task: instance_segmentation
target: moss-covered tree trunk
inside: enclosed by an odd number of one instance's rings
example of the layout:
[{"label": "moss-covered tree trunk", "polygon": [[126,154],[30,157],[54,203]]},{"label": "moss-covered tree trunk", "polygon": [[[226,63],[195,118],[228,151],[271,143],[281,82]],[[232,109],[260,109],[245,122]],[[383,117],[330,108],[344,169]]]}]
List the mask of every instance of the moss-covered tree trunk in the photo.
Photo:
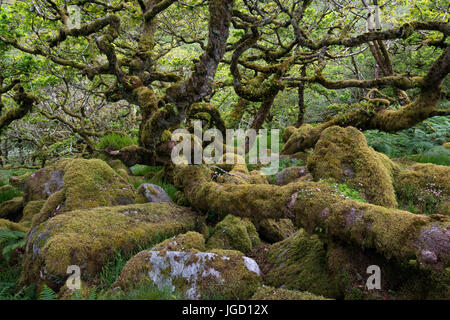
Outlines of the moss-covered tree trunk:
[{"label": "moss-covered tree trunk", "polygon": [[186,197],[194,208],[205,212],[214,211],[223,216],[227,214],[255,219],[280,218],[290,218],[298,227],[302,227],[311,232],[319,228],[324,231],[327,237],[356,245],[362,248],[371,248],[389,258],[395,258],[402,261],[416,260],[422,268],[442,269],[450,266],[450,221],[448,217],[437,215],[433,216],[417,215],[404,211],[348,200],[326,183],[298,182],[284,186],[264,185],[249,185],[222,184],[212,181],[210,173],[207,169],[196,166],[181,168],[175,178],[178,187],[183,188]]}]

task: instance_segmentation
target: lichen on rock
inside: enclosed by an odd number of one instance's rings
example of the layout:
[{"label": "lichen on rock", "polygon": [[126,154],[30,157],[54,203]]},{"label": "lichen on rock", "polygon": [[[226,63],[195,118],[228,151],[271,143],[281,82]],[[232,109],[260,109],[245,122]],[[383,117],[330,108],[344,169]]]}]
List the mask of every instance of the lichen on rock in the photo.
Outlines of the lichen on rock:
[{"label": "lichen on rock", "polygon": [[129,290],[145,281],[157,286],[161,290],[168,290],[181,294],[183,298],[192,300],[217,298],[230,299],[249,299],[261,284],[261,278],[259,268],[255,261],[236,251],[226,250],[214,250],[207,252],[155,251],[151,250],[141,252],[128,261],[117,281],[113,286],[125,291]]},{"label": "lichen on rock", "polygon": [[146,183],[147,184],[143,184],[138,188],[137,192],[136,203],[157,202],[165,202],[172,203],[172,201],[169,196],[164,189],[159,186],[154,184],[150,184]]}]

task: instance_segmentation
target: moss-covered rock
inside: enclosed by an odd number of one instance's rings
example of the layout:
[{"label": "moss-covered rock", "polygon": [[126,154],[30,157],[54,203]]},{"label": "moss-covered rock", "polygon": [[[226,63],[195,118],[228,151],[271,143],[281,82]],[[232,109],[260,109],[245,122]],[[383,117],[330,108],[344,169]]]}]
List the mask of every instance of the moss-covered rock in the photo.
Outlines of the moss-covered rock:
[{"label": "moss-covered rock", "polygon": [[51,195],[45,202],[39,213],[33,216],[31,225],[36,226],[55,216],[64,212],[64,208],[65,196],[64,190],[59,190]]},{"label": "moss-covered rock", "polygon": [[261,171],[257,170],[254,170],[250,172],[249,181],[250,184],[268,184],[269,182],[266,175],[264,175]]},{"label": "moss-covered rock", "polygon": [[352,127],[342,128],[337,126],[333,126],[323,131],[315,147],[314,153],[309,157],[307,162],[308,168],[316,181],[322,179],[327,179],[331,178],[340,183],[344,183],[359,191],[366,200],[371,203],[386,207],[397,207],[397,202],[393,185],[394,169],[397,169],[395,164],[384,155],[376,152],[370,147],[367,144],[365,136],[358,130]]},{"label": "moss-covered rock", "polygon": [[[362,250],[350,245],[346,245],[336,242],[329,242],[327,248],[327,261],[329,270],[339,284],[340,289],[343,294],[343,298],[351,300],[388,298],[389,299],[411,299],[415,300],[434,299],[450,299],[450,270],[443,270],[439,272],[427,270],[419,270],[416,260],[411,260],[407,263],[400,263],[393,259],[389,260],[373,251],[374,250]],[[368,290],[366,287],[366,281],[370,275],[367,271],[367,267],[377,265],[381,271],[381,288],[376,290]]]},{"label": "moss-covered rock", "polygon": [[450,215],[450,167],[431,164],[415,164],[401,171],[396,175],[395,184],[395,188],[400,204],[406,205],[411,203],[423,213],[437,213]]},{"label": "moss-covered rock", "polygon": [[288,126],[284,131],[282,135],[282,140],[285,144],[288,141],[291,136],[297,129],[296,127],[292,126]]},{"label": "moss-covered rock", "polygon": [[291,219],[264,219],[258,222],[258,232],[261,238],[272,243],[281,241],[289,237],[294,234],[297,230],[293,223]]},{"label": "moss-covered rock", "polygon": [[24,232],[28,232],[29,228],[24,225],[20,223],[16,223],[9,220],[4,219],[0,219],[0,230],[9,231],[15,231]]},{"label": "moss-covered rock", "polygon": [[299,291],[276,288],[268,286],[261,286],[255,293],[251,299],[252,300],[328,300],[322,296],[315,295],[308,292],[301,292]]},{"label": "moss-covered rock", "polygon": [[137,192],[136,203],[159,202],[165,202],[172,203],[172,201],[169,196],[164,189],[162,189],[159,185],[149,184],[145,183],[147,184],[143,184],[138,188]]},{"label": "moss-covered rock", "polygon": [[230,299],[249,299],[261,284],[260,270],[256,262],[237,251],[225,250],[212,250],[207,253],[203,253],[172,251],[143,251],[138,254],[128,261],[117,281],[113,286],[125,291],[129,290],[144,282],[155,285],[159,288],[169,290],[187,299],[209,299],[213,298]]},{"label": "moss-covered rock", "polygon": [[0,218],[2,218],[17,222],[18,221],[19,221],[22,215],[23,209],[23,198],[21,197],[17,197],[10,200],[0,203]]},{"label": "moss-covered rock", "polygon": [[185,251],[196,250],[202,252],[206,251],[205,240],[204,236],[200,233],[191,231],[184,234],[181,234],[166,240],[158,244],[152,248],[152,251]]},{"label": "moss-covered rock", "polygon": [[23,215],[19,223],[23,223],[24,225],[31,226],[34,215],[35,217],[40,212],[46,202],[45,200],[39,200],[35,201],[31,201],[27,203],[23,210]]},{"label": "moss-covered rock", "polygon": [[108,163],[109,166],[114,170],[123,178],[127,181],[129,181],[129,177],[130,169],[120,160],[110,160]]},{"label": "moss-covered rock", "polygon": [[103,161],[98,159],[87,160],[83,159],[74,159],[66,168],[63,180],[65,196],[65,211],[69,211],[79,209],[86,209],[104,206],[126,205],[134,203],[135,195],[134,187],[130,184]]},{"label": "moss-covered rock", "polygon": [[211,236],[207,242],[207,248],[212,249],[231,249],[240,251],[244,253],[247,253],[251,251],[253,246],[259,243],[260,241],[258,234],[255,227],[250,220],[243,218],[239,218],[232,215],[228,215],[221,222],[217,224]]},{"label": "moss-covered rock", "polygon": [[72,159],[63,159],[51,165],[45,167],[32,174],[25,182],[24,189],[24,200],[25,204],[31,201],[40,200],[46,200],[50,195],[59,190],[63,189],[63,178],[65,170],[66,165],[72,161]]},{"label": "moss-covered rock", "polygon": [[333,277],[329,274],[327,266],[326,251],[323,243],[316,235],[310,236],[302,229],[293,236],[283,241],[273,244],[267,252],[266,259],[272,266],[265,279],[267,284],[276,287],[282,286],[288,289],[303,291],[307,291],[319,295],[332,298],[340,296],[337,285]]},{"label": "moss-covered rock", "polygon": [[[57,207],[60,212],[82,209],[86,209],[104,206],[125,205],[134,203],[135,197],[135,192],[134,187],[130,184],[107,164],[103,161],[98,159],[87,160],[83,159],[63,159],[54,164],[39,170],[26,180],[25,187],[25,203],[32,201],[49,199],[49,203],[44,206],[48,210],[41,215],[40,223],[52,215]],[[55,205],[55,199],[62,200]]]},{"label": "moss-covered rock", "polygon": [[24,190],[25,182],[32,174],[31,172],[28,172],[20,176],[10,176],[9,180],[9,184],[14,187],[20,190]]},{"label": "moss-covered rock", "polygon": [[60,214],[33,228],[28,234],[26,248],[23,263],[23,270],[21,282],[27,284],[44,282],[51,287],[57,289],[65,283],[67,266],[76,265],[80,266],[83,281],[100,271],[102,267],[116,253],[120,251],[124,254],[129,254],[140,246],[147,245],[152,242],[154,238],[165,236],[169,237],[185,232],[197,229],[198,219],[197,215],[189,209],[165,203],[149,203],[124,206],[106,207],[84,210],[78,210]]},{"label": "moss-covered rock", "polygon": [[309,173],[306,167],[292,166],[294,167],[289,167],[276,174],[275,179],[276,184],[279,185],[285,185],[295,181],[309,174]]}]

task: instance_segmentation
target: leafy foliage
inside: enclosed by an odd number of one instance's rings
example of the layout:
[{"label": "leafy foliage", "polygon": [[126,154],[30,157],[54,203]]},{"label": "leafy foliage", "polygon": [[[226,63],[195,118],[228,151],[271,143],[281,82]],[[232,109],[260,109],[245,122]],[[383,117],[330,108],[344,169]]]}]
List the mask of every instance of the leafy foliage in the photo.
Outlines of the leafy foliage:
[{"label": "leafy foliage", "polygon": [[21,195],[21,192],[14,188],[8,188],[8,189],[0,191],[0,203],[10,200]]},{"label": "leafy foliage", "polygon": [[432,160],[434,156],[438,161],[442,161],[442,157],[448,152],[438,147],[447,141],[450,141],[450,117],[435,117],[425,121],[417,126],[394,134],[382,132],[375,130],[366,131],[365,134],[368,144],[373,147],[376,151],[384,153],[392,158],[418,154],[425,154],[430,153],[428,159],[425,157],[420,161],[420,157],[417,158],[420,162],[427,160]]},{"label": "leafy foliage", "polygon": [[3,246],[2,252],[2,256],[7,260],[5,261],[9,261],[14,250],[24,245],[25,245],[25,239],[26,233],[17,231],[12,231],[0,230],[0,245]]},{"label": "leafy foliage", "polygon": [[137,145],[137,138],[133,138],[128,135],[124,135],[113,133],[112,134],[108,134],[102,137],[96,146],[100,149],[115,150],[119,150],[125,147],[133,145]]},{"label": "leafy foliage", "polygon": [[39,296],[39,300],[57,300],[57,296],[55,292],[50,288],[46,285],[44,284],[42,288]]},{"label": "leafy foliage", "polygon": [[366,202],[366,200],[360,196],[360,193],[356,190],[352,188],[346,184],[337,184],[335,185],[340,193],[344,196],[350,199],[355,200],[361,202]]}]

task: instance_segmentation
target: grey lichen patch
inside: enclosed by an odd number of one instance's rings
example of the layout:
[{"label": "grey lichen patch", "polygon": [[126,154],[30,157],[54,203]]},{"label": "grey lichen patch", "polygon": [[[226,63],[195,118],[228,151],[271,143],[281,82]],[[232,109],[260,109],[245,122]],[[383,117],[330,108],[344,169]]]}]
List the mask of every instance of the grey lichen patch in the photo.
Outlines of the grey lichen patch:
[{"label": "grey lichen patch", "polygon": [[193,300],[217,297],[232,299],[246,299],[250,297],[261,283],[259,267],[254,260],[243,256],[240,252],[226,250],[220,251],[205,252],[155,251],[151,250],[141,252],[128,261],[121,274],[114,286],[126,291],[132,289],[138,284],[147,281],[161,289],[167,290],[179,294],[184,298]]},{"label": "grey lichen patch", "polygon": [[164,189],[157,185],[151,184],[143,184],[137,189],[138,195],[136,201],[137,203],[156,202],[165,202],[172,203],[172,201],[169,196]]}]

